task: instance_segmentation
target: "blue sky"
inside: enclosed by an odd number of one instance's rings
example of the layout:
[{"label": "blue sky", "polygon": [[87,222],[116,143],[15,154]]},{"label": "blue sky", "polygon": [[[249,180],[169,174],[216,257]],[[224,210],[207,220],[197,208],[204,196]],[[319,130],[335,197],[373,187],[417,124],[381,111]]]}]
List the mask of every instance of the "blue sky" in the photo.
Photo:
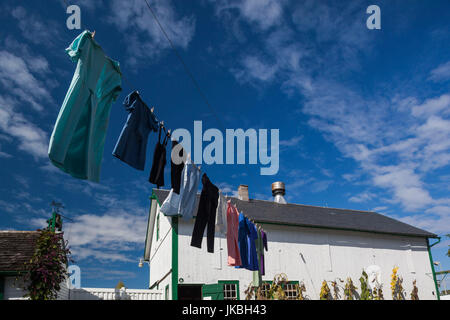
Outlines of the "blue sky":
[{"label": "blue sky", "polygon": [[[215,184],[231,195],[240,184],[249,184],[250,198],[271,199],[271,182],[285,181],[288,202],[362,210],[373,210],[441,235],[450,233],[450,38],[450,3],[446,1],[340,1],[239,0],[153,1],[153,5],[162,24],[193,73],[222,123],[228,128],[280,129],[280,170],[276,176],[261,176],[256,165],[202,165],[204,170]],[[145,173],[135,170],[110,155],[127,117],[121,102],[130,91],[137,89],[168,127],[192,130],[194,120],[203,120],[203,128],[222,128],[192,83],[147,9],[144,0],[124,1],[67,1],[81,6],[82,27],[96,32],[96,40],[108,55],[119,62],[125,78],[122,94],[113,106],[107,135],[100,184],[77,180],[61,172],[50,164],[47,154],[49,137],[75,68],[64,50],[82,30],[67,30],[64,0],[13,1],[5,0],[0,6],[0,175],[0,229],[32,230],[42,226],[51,213],[49,204],[53,199],[65,204],[64,214],[75,220],[65,223],[65,233],[72,247],[73,257],[82,270],[82,287],[112,287],[121,279],[129,288],[145,288],[148,283],[148,270],[137,266],[143,251],[151,186],[147,181],[156,135],[150,135]],[[381,7],[381,30],[368,30],[366,9],[371,3]],[[433,248],[434,260],[442,261],[442,269],[450,269],[450,259],[445,256],[449,241],[444,237],[441,243]],[[166,181],[170,181],[170,171],[166,169]]]}]

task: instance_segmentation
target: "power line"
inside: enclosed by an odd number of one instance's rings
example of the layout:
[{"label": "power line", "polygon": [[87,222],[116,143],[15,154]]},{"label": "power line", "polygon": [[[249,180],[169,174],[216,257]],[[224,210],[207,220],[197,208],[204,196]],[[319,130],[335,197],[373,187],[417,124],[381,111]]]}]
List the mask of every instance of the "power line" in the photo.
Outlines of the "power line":
[{"label": "power line", "polygon": [[225,130],[225,127],[212,106],[204,93],[201,88],[199,84],[183,59],[181,55],[169,37],[156,15],[154,11],[147,0],[144,0],[148,8],[158,25],[177,57],[183,66],[186,72],[192,81],[194,85],[210,110],[213,114],[220,125],[221,125],[223,130]]}]

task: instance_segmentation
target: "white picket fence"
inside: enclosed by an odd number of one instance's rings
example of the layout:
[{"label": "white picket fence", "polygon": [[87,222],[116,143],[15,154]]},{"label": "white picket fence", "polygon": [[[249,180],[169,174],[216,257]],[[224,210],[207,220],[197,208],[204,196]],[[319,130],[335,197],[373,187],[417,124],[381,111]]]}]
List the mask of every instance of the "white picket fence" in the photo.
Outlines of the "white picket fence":
[{"label": "white picket fence", "polygon": [[69,289],[69,300],[164,300],[164,290],[133,289],[129,289],[123,288],[119,290],[115,289],[105,288],[82,288],[78,289]]}]

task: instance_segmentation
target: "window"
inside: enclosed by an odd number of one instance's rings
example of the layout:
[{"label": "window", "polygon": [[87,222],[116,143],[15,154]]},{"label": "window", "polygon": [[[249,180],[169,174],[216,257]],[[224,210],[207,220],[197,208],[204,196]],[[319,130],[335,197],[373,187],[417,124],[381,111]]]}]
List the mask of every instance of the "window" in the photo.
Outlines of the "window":
[{"label": "window", "polygon": [[239,289],[239,281],[233,280],[222,280],[215,284],[204,284],[202,287],[202,296],[205,301],[207,299],[212,300],[240,300]]},{"label": "window", "polygon": [[296,284],[294,283],[290,283],[286,284],[284,289],[286,294],[286,298],[289,300],[296,300],[297,298],[298,293],[296,288]]},{"label": "window", "polygon": [[223,286],[224,296],[224,300],[237,300],[238,296],[238,292],[237,285],[234,283],[225,283]]},{"label": "window", "polygon": [[271,283],[265,282],[262,285],[262,287],[261,292],[264,297],[267,297],[270,289]]},{"label": "window", "polygon": [[[289,282],[285,284],[284,283],[282,287],[286,295],[287,300],[296,300],[298,296],[298,292],[296,286],[297,285],[299,284],[298,281],[289,281]],[[272,282],[273,281],[264,281],[263,285],[262,286],[262,294],[267,297],[268,297],[269,292]]]}]

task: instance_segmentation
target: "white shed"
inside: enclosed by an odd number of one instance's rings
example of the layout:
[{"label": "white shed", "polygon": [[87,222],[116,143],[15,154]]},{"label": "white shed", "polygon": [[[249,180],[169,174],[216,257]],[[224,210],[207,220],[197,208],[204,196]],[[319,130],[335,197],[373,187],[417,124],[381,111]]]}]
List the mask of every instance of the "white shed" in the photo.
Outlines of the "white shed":
[{"label": "white shed", "polygon": [[[265,253],[265,274],[262,281],[272,281],[275,275],[285,273],[293,287],[287,287],[288,296],[296,283],[303,282],[306,287],[306,295],[311,299],[318,299],[322,280],[333,281],[350,277],[358,288],[362,270],[370,266],[378,266],[385,299],[392,299],[390,288],[390,277],[394,266],[398,266],[408,300],[412,287],[412,282],[416,280],[420,299],[437,299],[437,290],[429,240],[438,236],[377,213],[293,204],[288,204],[252,199],[246,200],[248,196],[241,199],[230,197],[231,201],[237,208],[264,228],[268,236],[268,249]],[[206,249],[206,238],[204,238],[201,249],[189,245],[195,220],[187,221],[178,217],[166,217],[160,211],[160,206],[169,194],[168,190],[153,189],[149,216],[144,258],[149,263],[150,271],[149,288],[164,290],[166,299],[184,300],[195,299],[245,299],[244,292],[253,280],[253,272],[243,269],[227,266],[227,241],[225,235],[215,233],[214,253],[208,253]],[[196,207],[199,200],[198,194]]]}]

